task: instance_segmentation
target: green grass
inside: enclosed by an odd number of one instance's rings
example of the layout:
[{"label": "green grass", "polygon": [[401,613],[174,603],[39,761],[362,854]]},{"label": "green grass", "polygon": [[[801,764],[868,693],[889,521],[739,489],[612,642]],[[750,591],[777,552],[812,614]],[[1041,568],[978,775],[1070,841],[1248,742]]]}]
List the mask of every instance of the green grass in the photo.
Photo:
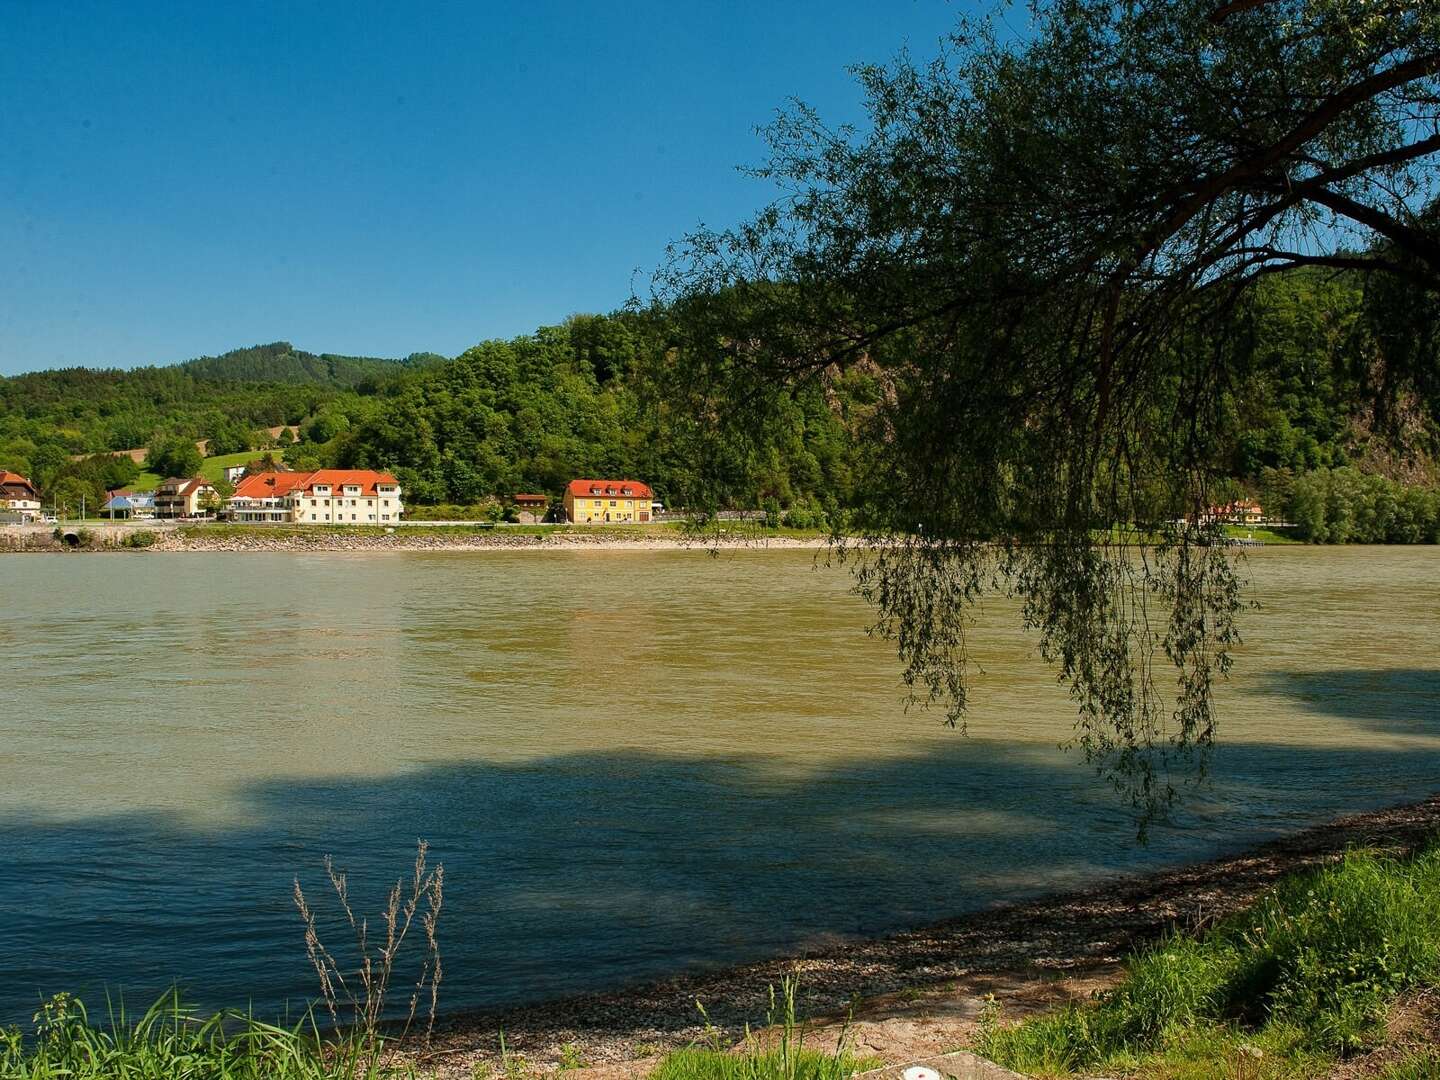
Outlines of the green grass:
[{"label": "green grass", "polygon": [[721,1049],[719,1035],[705,1019],[710,1045],[688,1047],[668,1054],[650,1075],[649,1080],[844,1080],[857,1072],[879,1066],[879,1058],[855,1058],[846,1047],[846,1032],[842,1031],[836,1046],[827,1050],[805,1046],[806,1028],[797,1020],[795,1001],[798,985],[796,977],[786,977],[782,982],[780,996],[770,987],[766,1027],[774,1030],[775,1039],[767,1046],[747,1028],[745,1041],[737,1052]]},{"label": "green grass", "polygon": [[268,1024],[246,1015],[218,1014],[203,1019],[193,1015],[174,994],[168,994],[137,1019],[118,1014],[102,1025],[92,1022],[80,1001],[63,994],[52,999],[36,1014],[33,1034],[26,1036],[14,1028],[0,1030],[0,1078],[7,1080],[186,1080],[383,1080],[412,1075],[383,1064],[382,1046],[353,1041],[326,1041],[308,1021],[291,1028]]},{"label": "green grass", "polygon": [[1261,541],[1267,545],[1301,545],[1305,542],[1300,540],[1293,534],[1293,530],[1278,530],[1255,527],[1228,525],[1225,528],[1225,536],[1238,539],[1251,538]]},{"label": "green grass", "polygon": [[1440,1080],[1440,1048],[1431,1048],[1418,1051],[1391,1065],[1378,1074],[1375,1080]]},{"label": "green grass", "polygon": [[1352,852],[1334,866],[1288,878],[1253,906],[1199,937],[1176,935],[1130,959],[1123,983],[1091,1004],[1072,1006],[1009,1028],[988,1024],[977,1044],[980,1053],[1021,1072],[1060,1076],[1081,1071],[1139,1071],[1148,1076],[1181,1078],[1228,1074],[1261,1077],[1305,1076],[1316,1062],[1373,1045],[1382,1036],[1385,1014],[1397,995],[1414,988],[1440,985],[1440,845],[1402,860],[1373,852]]},{"label": "green grass", "polygon": [[664,1059],[650,1076],[650,1080],[843,1080],[862,1068],[862,1064],[847,1055],[810,1049],[795,1050],[786,1058],[779,1049],[736,1053],[704,1048],[687,1048],[673,1052]]},{"label": "green grass", "polygon": [[[252,451],[238,453],[205,458],[202,462],[200,474],[213,484],[223,479],[224,468],[247,464],[262,457],[266,451]],[[279,457],[280,451],[272,451]]]}]

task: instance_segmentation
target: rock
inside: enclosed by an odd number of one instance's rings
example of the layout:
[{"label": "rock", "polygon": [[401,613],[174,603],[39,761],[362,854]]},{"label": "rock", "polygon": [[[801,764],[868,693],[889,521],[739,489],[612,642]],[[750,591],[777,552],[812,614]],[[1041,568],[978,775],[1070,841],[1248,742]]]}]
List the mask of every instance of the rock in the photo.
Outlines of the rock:
[{"label": "rock", "polygon": [[958,1051],[928,1058],[907,1064],[890,1066],[856,1074],[854,1080],[928,1080],[933,1076],[946,1080],[1026,1080],[1023,1076],[969,1052]]}]

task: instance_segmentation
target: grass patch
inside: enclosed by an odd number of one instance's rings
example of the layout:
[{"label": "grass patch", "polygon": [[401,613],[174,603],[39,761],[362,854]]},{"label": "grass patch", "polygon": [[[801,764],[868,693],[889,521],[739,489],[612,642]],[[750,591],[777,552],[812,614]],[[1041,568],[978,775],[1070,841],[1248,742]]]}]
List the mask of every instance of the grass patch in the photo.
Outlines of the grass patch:
[{"label": "grass patch", "polygon": [[[260,450],[253,450],[227,455],[219,455],[203,459],[199,474],[213,484],[223,479],[225,468],[244,465],[260,459],[268,451]],[[269,451],[275,454],[279,457],[279,451]]]},{"label": "grass patch", "polygon": [[49,1000],[35,1016],[34,1033],[27,1037],[15,1028],[0,1030],[0,1077],[17,1080],[116,1080],[120,1078],[201,1078],[217,1080],[381,1080],[413,1075],[385,1065],[382,1044],[351,1040],[325,1040],[308,1020],[292,1028],[264,1023],[246,1014],[222,1014],[197,1019],[172,992],[136,1019],[127,1018],[122,1011],[104,1025],[93,1024],[80,1001],[63,994]]},{"label": "grass patch", "polygon": [[1260,541],[1267,545],[1303,545],[1305,542],[1296,537],[1293,530],[1281,530],[1233,525],[1226,525],[1224,529],[1225,535],[1229,538],[1241,539],[1250,538]]},{"label": "grass patch", "polygon": [[806,1029],[796,1018],[795,999],[799,981],[794,976],[783,979],[779,998],[772,985],[765,1027],[777,1029],[774,1045],[765,1045],[747,1028],[744,1042],[739,1051],[727,1051],[721,1047],[718,1033],[706,1022],[711,1045],[688,1047],[668,1054],[650,1075],[649,1080],[845,1080],[857,1072],[879,1066],[879,1058],[855,1058],[846,1047],[847,1031],[843,1030],[836,1045],[829,1051],[805,1047]]},{"label": "grass patch", "polygon": [[1084,1070],[1143,1071],[1147,1077],[1198,1077],[1224,1061],[1248,1067],[1241,1075],[1260,1077],[1302,1076],[1316,1062],[1367,1047],[1380,1038],[1387,1009],[1400,992],[1440,984],[1440,846],[1433,845],[1414,857],[1401,859],[1374,852],[1354,851],[1334,866],[1288,878],[1248,910],[1231,917],[1200,937],[1174,936],[1130,959],[1123,983],[1093,1003],[1071,1007],[1007,1028],[989,1022],[978,1041],[979,1052],[1018,1071],[1060,1076]]},{"label": "grass patch", "polygon": [[721,1050],[702,1048],[689,1048],[671,1052],[650,1075],[650,1080],[844,1080],[860,1069],[848,1056],[808,1049],[797,1050],[787,1057],[777,1050],[732,1053]]},{"label": "grass patch", "polygon": [[1375,1080],[1440,1080],[1440,1048],[1431,1047],[1417,1052],[1391,1065],[1378,1074]]}]

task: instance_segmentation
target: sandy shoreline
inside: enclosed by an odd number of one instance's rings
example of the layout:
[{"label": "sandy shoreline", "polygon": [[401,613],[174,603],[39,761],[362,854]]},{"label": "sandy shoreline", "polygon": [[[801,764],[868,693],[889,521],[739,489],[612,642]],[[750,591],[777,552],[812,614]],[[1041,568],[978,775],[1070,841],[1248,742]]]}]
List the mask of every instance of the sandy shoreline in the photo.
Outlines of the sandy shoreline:
[{"label": "sandy shoreline", "polygon": [[734,1041],[766,1015],[767,988],[791,973],[799,974],[801,1015],[842,1019],[853,1008],[855,1039],[885,1058],[952,1049],[973,1033],[988,995],[993,994],[1004,1015],[1013,1016],[1089,995],[1113,981],[1127,952],[1175,927],[1193,930],[1247,905],[1285,874],[1329,862],[1355,844],[1410,848],[1440,833],[1440,793],[1420,802],[1351,815],[1261,845],[1242,854],[973,913],[895,935],[617,990],[502,1010],[451,1014],[438,1024],[432,1050],[414,1056],[441,1075],[470,1076],[477,1065],[498,1064],[498,1032],[504,1030],[508,1050],[541,1071],[578,1056],[598,1080],[642,1074],[659,1054],[707,1035],[695,1001],[700,1000],[721,1038]]}]

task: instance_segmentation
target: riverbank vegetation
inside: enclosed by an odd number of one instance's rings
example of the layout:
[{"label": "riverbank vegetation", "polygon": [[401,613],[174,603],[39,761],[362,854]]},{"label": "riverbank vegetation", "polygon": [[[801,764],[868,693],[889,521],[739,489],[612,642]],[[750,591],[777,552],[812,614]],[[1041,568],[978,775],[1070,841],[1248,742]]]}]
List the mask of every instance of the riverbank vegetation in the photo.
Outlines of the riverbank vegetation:
[{"label": "riverbank vegetation", "polygon": [[61,994],[44,1003],[35,1016],[33,1033],[27,1037],[15,1028],[0,1030],[0,1079],[9,1080],[127,1080],[131,1078],[218,1080],[385,1080],[414,1075],[410,1069],[385,1064],[383,1045],[324,1037],[309,1019],[291,1026],[266,1023],[250,1015],[220,1013],[200,1018],[173,993],[167,994],[138,1017],[127,1017],[122,1008],[102,1023],[93,1020],[79,1000]]},{"label": "riverbank vegetation", "polygon": [[[1386,1016],[1409,995],[1440,991],[1440,846],[1434,844],[1410,858],[1364,849],[1350,852],[1336,865],[1287,879],[1256,904],[1198,935],[1176,934],[1131,959],[1122,983],[1093,1003],[1073,1006],[1011,1027],[988,1023],[976,1046],[981,1053],[1022,1072],[1047,1076],[1121,1073],[1161,1078],[1322,1076],[1334,1061],[1372,1049],[1384,1043]],[[1422,1077],[1436,1065],[1433,1048],[1391,1063]]]},{"label": "riverbank vegetation", "polygon": [[[1406,824],[1384,824],[1387,811],[1353,820],[1340,835],[1378,835],[1395,847],[1352,848],[1336,858],[1325,854],[1339,841],[1320,829],[1285,859],[1322,860],[1316,868],[1275,875],[1274,884],[1241,906],[1226,905],[1211,886],[1241,877],[1234,868],[1254,865],[1259,852],[1214,866],[1213,874],[1189,878],[1186,892],[1166,892],[1155,914],[1217,903],[1229,914],[1201,929],[1172,932],[1135,954],[1113,986],[1092,999],[1011,1024],[993,1003],[983,1012],[969,1046],[988,1058],[1033,1076],[1130,1076],[1158,1080],[1317,1080],[1345,1075],[1400,1080],[1435,1080],[1440,1017],[1440,852],[1433,829],[1434,807],[1396,811]],[[431,1076],[502,1077],[562,1076],[586,1068],[590,1049],[570,1043],[533,1061],[502,1039],[497,1057],[495,1018],[467,1033],[461,1026],[438,1048],[418,1036],[407,1043],[355,1010],[353,1036],[316,1025],[314,1017],[277,1025],[244,1014],[196,1015],[172,991],[138,1018],[117,1011],[97,1021],[74,999],[62,994],[41,1007],[29,1032],[0,1031],[0,1077],[30,1080],[189,1076],[318,1080]],[[893,1013],[846,1019],[846,1008],[827,1009],[824,1023],[803,1020],[799,982],[782,973],[757,1000],[748,981],[740,1010],[757,1027],[734,1030],[739,985],[724,977],[708,992],[676,995],[676,1006],[695,1016],[697,998],[705,1003],[695,1035],[661,1056],[624,1027],[614,1035],[635,1056],[654,1060],[646,1069],[653,1080],[838,1080],[882,1062],[853,1050],[887,1014],[919,1022],[918,994],[899,994]],[[1053,961],[1052,942],[1022,906],[1008,938],[976,940],[986,958],[954,959],[961,968],[1004,972],[1005,1000],[1023,1004],[1054,978],[1053,968],[1035,969],[1037,948]],[[647,1032],[658,1020],[596,1000],[596,1023],[634,1023]],[[564,1024],[540,1022],[540,1029],[569,1038],[578,1019],[571,1004],[558,1003]],[[939,998],[940,1014],[952,1020],[968,1011],[963,998]],[[453,1064],[468,1041],[489,1052]],[[1054,917],[1075,918],[1074,905],[1058,899]],[[506,1018],[523,1029],[523,1009]],[[925,947],[927,971],[934,962],[933,946]],[[1077,935],[1090,944],[1094,927]]]}]

